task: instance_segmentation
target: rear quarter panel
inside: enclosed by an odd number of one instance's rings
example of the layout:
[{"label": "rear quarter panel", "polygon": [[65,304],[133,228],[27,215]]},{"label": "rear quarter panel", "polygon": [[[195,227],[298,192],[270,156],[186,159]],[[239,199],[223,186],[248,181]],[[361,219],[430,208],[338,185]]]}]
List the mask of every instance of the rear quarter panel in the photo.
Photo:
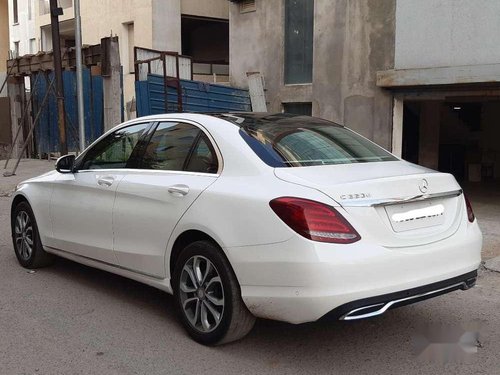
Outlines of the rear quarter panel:
[{"label": "rear quarter panel", "polygon": [[184,232],[188,230],[199,230],[209,235],[221,246],[231,263],[231,254],[227,248],[252,246],[285,242],[297,234],[284,223],[270,208],[269,203],[274,198],[285,196],[301,197],[323,202],[332,205],[335,201],[317,190],[278,180],[274,175],[271,168],[268,172],[252,176],[222,176],[205,191],[201,195],[182,217],[173,232],[167,248],[166,267],[167,273],[170,268],[169,258],[175,240]]}]

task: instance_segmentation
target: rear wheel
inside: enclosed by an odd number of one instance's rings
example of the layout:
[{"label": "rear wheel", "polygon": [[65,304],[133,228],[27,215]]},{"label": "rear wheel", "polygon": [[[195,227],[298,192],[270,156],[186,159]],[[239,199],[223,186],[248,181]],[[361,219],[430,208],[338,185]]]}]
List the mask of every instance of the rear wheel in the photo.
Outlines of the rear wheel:
[{"label": "rear wheel", "polygon": [[237,340],[245,336],[253,328],[255,317],[248,310],[242,301],[240,287],[229,263],[222,253],[219,247],[209,241],[197,241],[187,246],[181,253],[176,263],[173,278],[173,285],[177,311],[184,326],[190,336],[198,342],[207,345],[217,345]]},{"label": "rear wheel", "polygon": [[52,264],[54,259],[54,256],[44,251],[40,239],[38,229],[34,215],[30,206],[27,202],[21,202],[14,209],[11,219],[11,227],[13,243],[16,256],[20,264],[26,268],[39,268]]}]

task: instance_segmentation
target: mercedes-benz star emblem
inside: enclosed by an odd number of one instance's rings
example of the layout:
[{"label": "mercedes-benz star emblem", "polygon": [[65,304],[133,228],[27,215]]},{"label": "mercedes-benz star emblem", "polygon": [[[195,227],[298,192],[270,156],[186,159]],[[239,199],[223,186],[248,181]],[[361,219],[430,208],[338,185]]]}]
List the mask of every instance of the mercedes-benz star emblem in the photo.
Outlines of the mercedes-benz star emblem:
[{"label": "mercedes-benz star emblem", "polygon": [[419,190],[423,193],[425,194],[428,190],[428,181],[425,179],[424,179],[420,182],[419,186]]}]

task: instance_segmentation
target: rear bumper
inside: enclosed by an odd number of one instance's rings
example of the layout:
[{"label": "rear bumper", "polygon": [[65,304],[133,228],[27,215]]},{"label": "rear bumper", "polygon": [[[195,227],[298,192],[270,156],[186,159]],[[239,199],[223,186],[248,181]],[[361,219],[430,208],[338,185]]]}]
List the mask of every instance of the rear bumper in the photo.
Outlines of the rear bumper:
[{"label": "rear bumper", "polygon": [[372,317],[379,315],[390,309],[407,305],[458,290],[466,290],[471,288],[475,285],[477,277],[477,271],[473,271],[463,275],[442,281],[419,287],[393,293],[362,299],[344,304],[334,309],[322,318],[337,320],[354,320]]},{"label": "rear bumper", "polygon": [[[355,309],[383,303],[382,307],[395,300],[387,309],[471,286],[481,260],[482,235],[476,222],[466,223],[452,236],[445,240],[421,246],[394,249],[382,247],[363,240],[347,245],[336,245],[313,242],[297,236],[286,242],[265,245],[230,248],[225,249],[241,287],[242,298],[250,311],[257,317],[289,322],[296,324],[315,321],[326,315],[334,316],[338,319]],[[406,301],[398,301],[409,296],[414,297]],[[419,294],[434,292],[424,296]]]}]

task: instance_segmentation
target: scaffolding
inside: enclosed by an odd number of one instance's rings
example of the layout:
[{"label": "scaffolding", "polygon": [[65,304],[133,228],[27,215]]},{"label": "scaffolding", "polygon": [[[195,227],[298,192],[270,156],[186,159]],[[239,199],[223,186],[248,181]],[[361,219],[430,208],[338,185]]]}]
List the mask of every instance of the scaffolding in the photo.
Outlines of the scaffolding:
[{"label": "scaffolding", "polygon": [[[57,99],[54,78],[49,80],[49,74],[55,70],[54,61],[52,52],[41,52],[35,55],[27,55],[8,60],[7,65],[8,71],[5,80],[0,87],[0,92],[10,84],[17,85],[24,91],[24,77],[34,78],[32,83],[35,91],[38,87],[37,83],[42,78],[46,80],[47,88],[35,115],[32,110],[33,106],[33,93],[24,102],[8,156],[4,164],[4,170],[6,170],[13,156],[23,131],[24,125],[30,113],[32,116],[28,131],[25,135],[21,146],[17,153],[17,159],[12,171],[6,171],[2,174],[6,177],[15,175],[21,159],[26,155],[26,153],[33,144],[33,136],[41,115],[47,105],[51,93]],[[111,51],[115,51],[115,56],[118,52],[118,37],[108,37],[101,40],[101,44],[82,47],[82,64],[88,68],[95,66],[100,66],[102,76],[111,76],[111,59],[116,66],[116,58]],[[66,70],[74,70],[76,65],[75,49],[67,49],[62,56],[62,67]],[[65,111],[64,117],[68,125],[69,134],[75,141],[77,136],[75,125]],[[48,159],[52,157],[49,152]],[[9,96],[13,95],[9,91]]]}]

